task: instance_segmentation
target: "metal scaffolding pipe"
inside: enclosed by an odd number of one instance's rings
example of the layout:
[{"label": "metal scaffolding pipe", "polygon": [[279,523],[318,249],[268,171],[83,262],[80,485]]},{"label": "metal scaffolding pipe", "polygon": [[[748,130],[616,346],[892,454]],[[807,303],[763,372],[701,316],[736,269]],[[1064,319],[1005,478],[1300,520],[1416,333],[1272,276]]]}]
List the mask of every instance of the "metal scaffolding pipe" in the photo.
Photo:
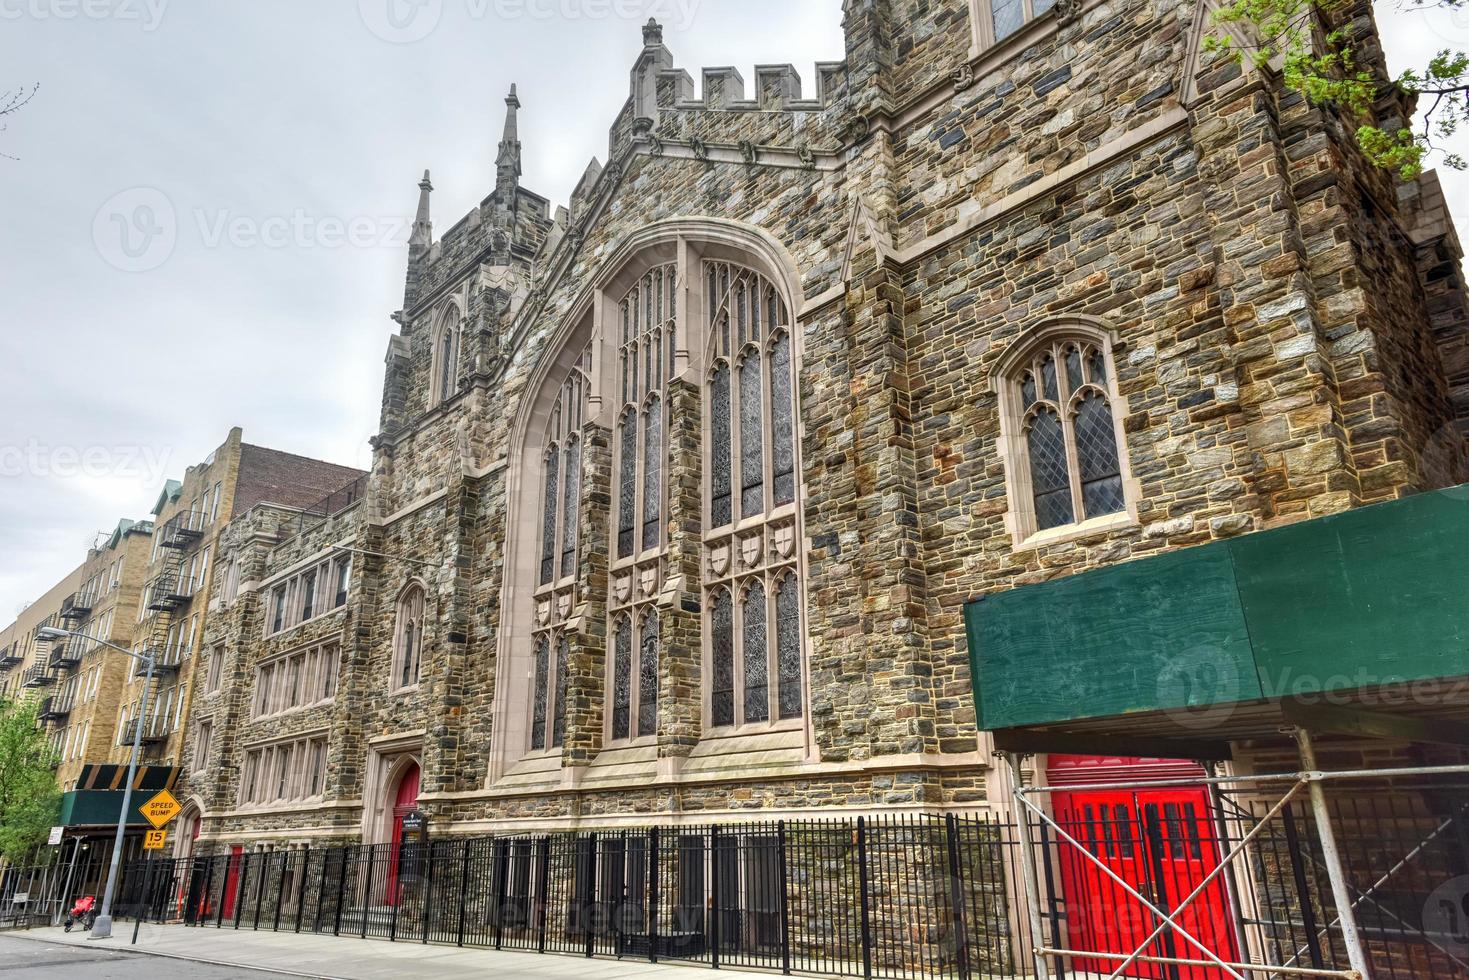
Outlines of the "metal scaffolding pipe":
[{"label": "metal scaffolding pipe", "polygon": [[[1019,755],[1004,753],[1017,801],[1022,804],[1016,815],[1016,831],[1031,929],[1037,943],[1044,935],[1044,921],[1041,913],[1039,881],[1034,850],[1030,834],[1029,816],[1026,812],[1026,801],[1021,792],[1024,783]],[[1051,980],[1050,966],[1046,957],[1037,950],[1034,954],[1037,980]]]}]

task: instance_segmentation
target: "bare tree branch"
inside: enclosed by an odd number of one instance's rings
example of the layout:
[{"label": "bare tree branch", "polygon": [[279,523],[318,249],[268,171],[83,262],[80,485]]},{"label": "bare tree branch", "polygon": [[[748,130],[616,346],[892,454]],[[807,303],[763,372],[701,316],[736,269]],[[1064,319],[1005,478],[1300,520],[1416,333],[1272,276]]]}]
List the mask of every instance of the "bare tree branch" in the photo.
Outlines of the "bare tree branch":
[{"label": "bare tree branch", "polygon": [[[35,96],[39,89],[39,83],[34,83],[28,88],[24,84],[13,90],[0,90],[0,120],[18,112],[28,104]],[[0,156],[13,161],[19,158],[0,150]],[[0,121],[0,133],[5,132],[7,127],[6,123]]]}]

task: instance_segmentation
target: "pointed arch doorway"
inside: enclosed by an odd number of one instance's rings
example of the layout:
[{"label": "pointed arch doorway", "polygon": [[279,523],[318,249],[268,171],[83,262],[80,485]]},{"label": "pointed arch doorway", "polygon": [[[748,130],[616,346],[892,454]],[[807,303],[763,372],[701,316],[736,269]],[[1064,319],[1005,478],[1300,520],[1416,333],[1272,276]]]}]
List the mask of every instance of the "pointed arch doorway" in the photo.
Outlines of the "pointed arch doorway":
[{"label": "pointed arch doorway", "polygon": [[391,796],[389,865],[386,883],[386,905],[398,906],[400,895],[400,870],[403,854],[403,820],[417,810],[417,803],[421,788],[421,768],[417,762],[411,762],[402,770]]}]

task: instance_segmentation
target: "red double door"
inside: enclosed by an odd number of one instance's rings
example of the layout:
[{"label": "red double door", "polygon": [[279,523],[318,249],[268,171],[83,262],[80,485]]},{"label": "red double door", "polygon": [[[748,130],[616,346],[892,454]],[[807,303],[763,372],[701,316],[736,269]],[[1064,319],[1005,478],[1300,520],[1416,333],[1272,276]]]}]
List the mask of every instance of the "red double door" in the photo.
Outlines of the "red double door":
[{"label": "red double door", "polygon": [[[1060,884],[1066,897],[1068,945],[1073,950],[1129,955],[1140,949],[1161,921],[1102,868],[1106,868],[1166,914],[1180,909],[1176,922],[1226,963],[1239,961],[1230,900],[1223,874],[1215,877],[1198,897],[1187,900],[1219,866],[1222,856],[1208,790],[1204,786],[1134,790],[1121,787],[1056,792],[1053,801],[1056,821],[1097,860],[1090,860],[1071,845],[1060,847]],[[1093,765],[1070,765],[1077,757],[1053,761],[1053,785],[1087,781],[1086,773],[1122,779],[1131,771],[1135,780],[1202,771],[1188,763],[1132,759],[1097,760]],[[1125,969],[1125,976],[1161,980],[1220,980],[1227,975],[1217,968],[1136,961]],[[1144,955],[1165,959],[1207,960],[1201,950],[1169,927],[1143,950]],[[1097,958],[1072,961],[1074,970],[1109,976],[1122,960]]]},{"label": "red double door", "polygon": [[391,818],[392,833],[386,888],[385,903],[389,906],[396,906],[399,901],[399,876],[403,845],[403,820],[416,810],[421,787],[421,769],[415,765],[404,774],[398,786]]}]

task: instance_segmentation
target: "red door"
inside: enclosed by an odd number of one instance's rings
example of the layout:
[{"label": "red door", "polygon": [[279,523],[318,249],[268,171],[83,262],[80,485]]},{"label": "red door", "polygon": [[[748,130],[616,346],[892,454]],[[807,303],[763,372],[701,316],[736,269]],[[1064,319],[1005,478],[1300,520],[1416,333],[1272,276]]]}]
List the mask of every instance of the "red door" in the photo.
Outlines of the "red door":
[{"label": "red door", "polygon": [[[1199,786],[1137,791],[1120,788],[1055,793],[1055,819],[1099,861],[1165,913],[1176,910],[1220,864],[1221,854],[1207,789]],[[1067,933],[1071,949],[1130,955],[1156,930],[1160,920],[1108,875],[1071,846],[1060,848],[1061,885],[1067,900]],[[1239,960],[1228,893],[1222,875],[1183,908],[1177,922],[1225,962]],[[1221,980],[1225,975],[1219,968],[1133,963],[1124,975],[1152,980]],[[1208,959],[1201,951],[1170,927],[1143,951],[1146,955],[1165,958]],[[1127,768],[1157,776],[1158,760],[1106,760],[1107,768]],[[1121,960],[1075,960],[1076,970],[1110,975]]]},{"label": "red door", "polygon": [[227,870],[222,903],[222,913],[224,919],[233,919],[235,914],[239,874],[243,848],[235,845],[231,850],[230,856],[227,862]]},{"label": "red door", "polygon": [[403,776],[399,784],[391,817],[391,841],[385,899],[387,905],[395,907],[398,903],[398,873],[401,854],[403,826],[403,819],[416,810],[421,783],[421,769],[414,764]]}]

